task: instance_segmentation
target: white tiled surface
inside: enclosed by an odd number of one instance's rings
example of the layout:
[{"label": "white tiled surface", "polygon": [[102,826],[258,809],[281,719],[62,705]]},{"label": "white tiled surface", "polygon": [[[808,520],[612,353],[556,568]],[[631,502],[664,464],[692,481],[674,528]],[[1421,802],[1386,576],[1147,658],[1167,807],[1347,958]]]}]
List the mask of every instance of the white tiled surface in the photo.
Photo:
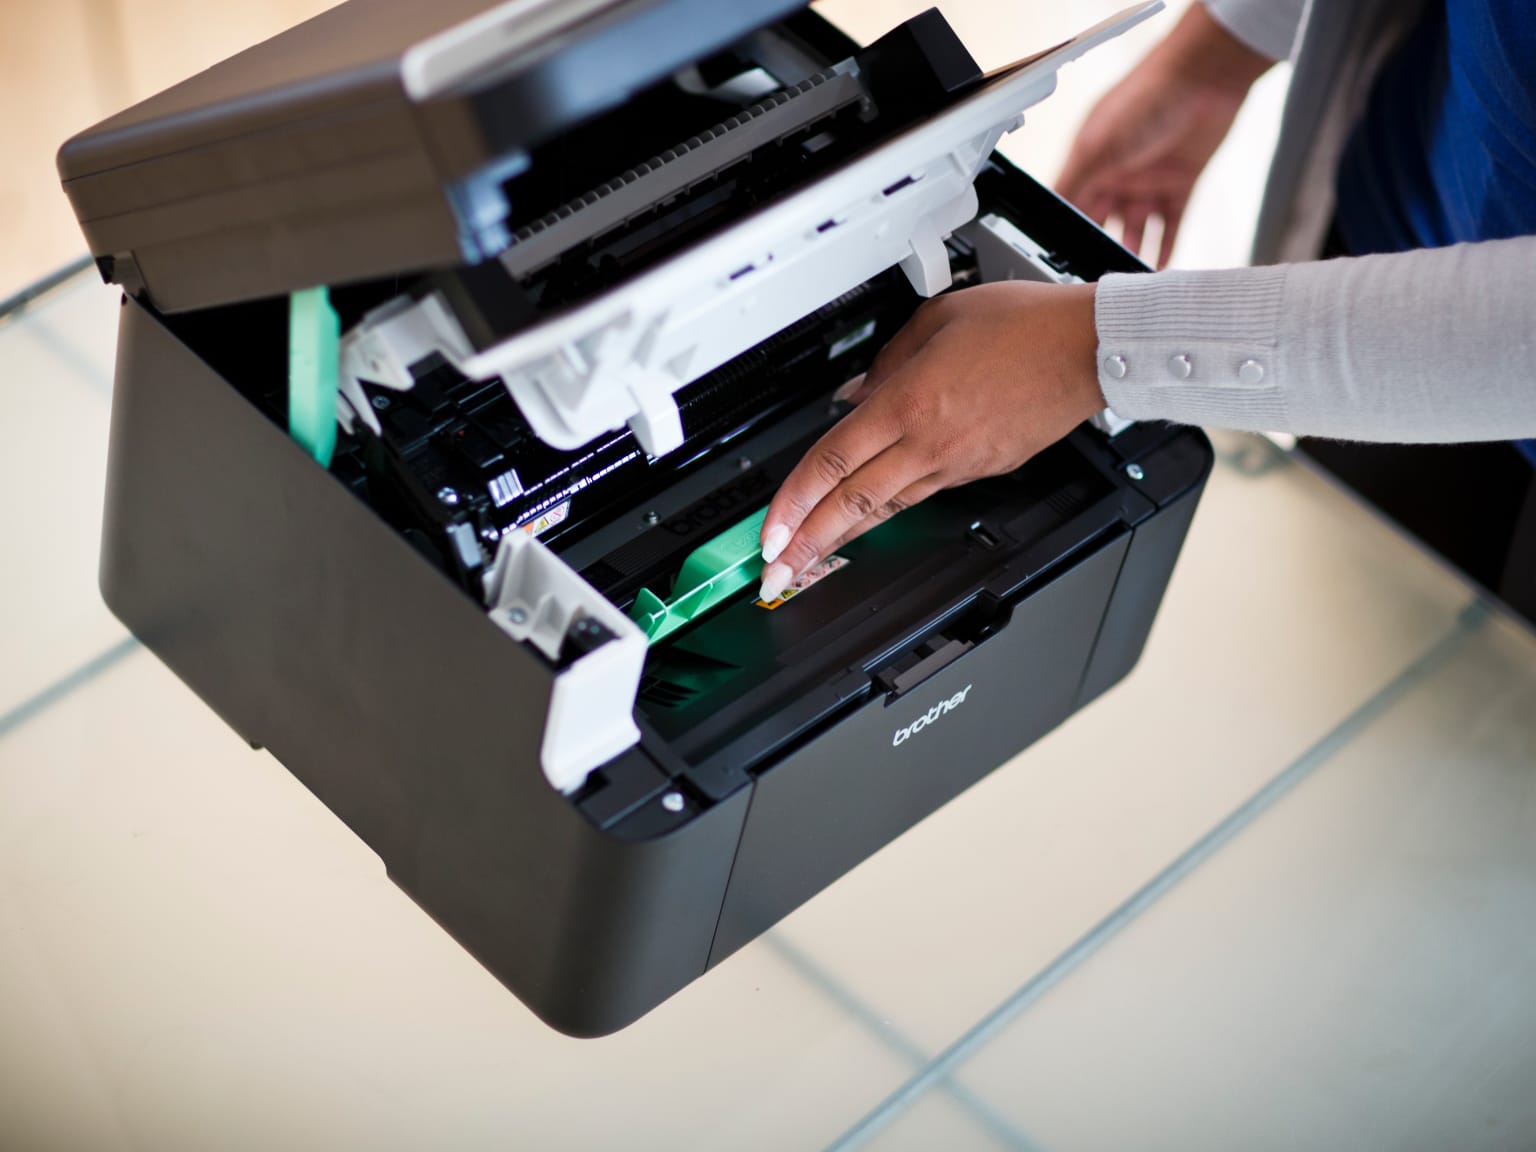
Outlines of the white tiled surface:
[{"label": "white tiled surface", "polygon": [[[4,570],[5,702],[0,725],[0,1147],[36,1148],[819,1147],[836,1140],[1228,813],[1437,645],[1470,599],[1463,587],[1317,479],[1246,437],[1217,438],[1222,456],[1144,661],[1129,681],[633,1028],[609,1040],[579,1043],[551,1034],[390,885],[376,859],[267,755],[250,751],[147,653],[126,645],[91,588],[107,398],[93,375],[112,315],[109,291],[83,280],[0,334],[30,382],[0,514],[14,549]],[[1524,1069],[1529,910],[1533,640],[1507,626],[1485,625],[1456,656],[1319,766],[1315,779],[1184,883],[941,1086],[893,1113],[871,1147],[1120,1147],[1127,1130],[1110,1125],[1120,1107],[1187,1147],[1275,1117],[1286,1099],[1312,1105],[1320,1065],[1336,1088],[1317,1134],[1389,1112],[1414,1077]],[[1535,1133],[1511,1090],[1483,1079],[1482,1109],[1509,1131]],[[1219,1069],[1236,1079],[1207,1127],[1194,1097]],[[51,359],[37,320],[84,352]],[[1355,1002],[1381,971],[1395,976],[1371,1001]],[[85,475],[73,479],[54,453],[67,445]]]},{"label": "white tiled surface", "polygon": [[[0,1149],[806,1148],[837,1140],[1199,838],[1454,631],[1467,591],[1331,489],[1253,440],[1229,437],[1144,661],[1127,683],[634,1027],[607,1041],[577,1042],[551,1034],[390,885],[376,859],[267,755],[251,752],[109,617],[94,590],[115,302],[110,292],[84,280],[0,332],[0,539]],[[1299,1133],[1292,1146],[1337,1146],[1370,1123],[1380,1146],[1461,1146],[1468,1130],[1536,1145],[1536,1123],[1508,1085],[1530,1067],[1530,970],[1532,639],[1491,623],[1320,764],[1306,783],[1091,958],[944,1081],[881,1114],[871,1148],[1250,1146],[1254,1131]],[[943,5],[981,55],[1006,59],[1099,17],[1116,4],[976,3]],[[1142,47],[1132,46],[1100,72],[1079,64],[1009,148],[1041,175],[1053,172],[1088,99]],[[1253,204],[1277,88],[1225,155],[1231,204]],[[1252,216],[1210,209],[1179,251],[1185,264],[1237,259]],[[830,0],[823,9],[868,36],[922,5]]]},{"label": "white tiled surface", "polygon": [[964,1066],[957,1080],[1045,1148],[1064,1149],[1522,1149],[1536,1146],[1536,684],[1536,643],[1497,618],[1452,634],[1412,685],[1292,793]]},{"label": "white tiled surface", "polygon": [[105,452],[116,302],[114,293],[84,282],[69,289],[65,297],[22,323],[0,325],[0,401],[7,411],[0,441],[0,539],[4,539],[6,562],[0,580],[0,715],[42,687],[66,675],[125,635],[96,594],[99,512],[105,480]]}]

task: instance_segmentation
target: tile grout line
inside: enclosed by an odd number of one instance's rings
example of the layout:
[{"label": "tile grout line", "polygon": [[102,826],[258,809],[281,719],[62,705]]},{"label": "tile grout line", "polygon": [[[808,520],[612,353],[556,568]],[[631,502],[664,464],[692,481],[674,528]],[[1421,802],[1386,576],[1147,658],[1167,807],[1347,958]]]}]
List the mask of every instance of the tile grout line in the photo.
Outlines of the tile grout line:
[{"label": "tile grout line", "polygon": [[92,258],[86,254],[48,274],[12,295],[0,300],[0,325],[21,319],[28,309],[55,291],[67,285],[94,265]]},{"label": "tile grout line", "polygon": [[0,715],[0,740],[94,680],[139,648],[139,643],[133,636],[128,636],[66,674],[4,713]]},{"label": "tile grout line", "polygon": [[1480,600],[1474,600],[1461,611],[1453,628],[1146,883],[976,1023],[922,1069],[828,1147],[828,1152],[841,1152],[859,1147],[914,1105],[925,1092],[949,1080],[956,1070],[1024,1011],[1094,955],[1115,936],[1355,738],[1454,655],[1487,620],[1492,611]]},{"label": "tile grout line", "polygon": [[[780,931],[774,930],[765,935],[762,940],[803,977],[871,1033],[884,1045],[919,1069],[929,1060],[926,1052],[807,955],[787,940]],[[997,1113],[988,1102],[960,1084],[948,1082],[941,1086],[965,1110],[998,1141],[1016,1152],[1041,1152],[1040,1146],[1022,1133],[1005,1117]]]},{"label": "tile grout line", "polygon": [[45,306],[55,296],[81,282],[93,263],[88,255],[62,267],[0,303],[0,331],[12,325],[28,332],[44,350],[84,384],[95,399],[111,399],[113,388],[111,368],[104,374],[81,354],[70,341],[61,337],[49,320]]},{"label": "tile grout line", "polygon": [[[857,1147],[889,1124],[932,1088],[944,1086],[990,1133],[1014,1148],[1032,1152],[1039,1147],[969,1092],[950,1082],[953,1071],[1007,1025],[1301,782],[1452,655],[1485,622],[1491,611],[1479,600],[1465,607],[1454,628],[1153,878],[925,1066],[919,1072],[828,1147],[831,1151]],[[129,635],[0,716],[0,740],[102,675],[139,647],[138,640]],[[892,1049],[914,1062],[922,1061],[923,1051],[887,1023],[779,935],[766,937],[783,958]]]}]

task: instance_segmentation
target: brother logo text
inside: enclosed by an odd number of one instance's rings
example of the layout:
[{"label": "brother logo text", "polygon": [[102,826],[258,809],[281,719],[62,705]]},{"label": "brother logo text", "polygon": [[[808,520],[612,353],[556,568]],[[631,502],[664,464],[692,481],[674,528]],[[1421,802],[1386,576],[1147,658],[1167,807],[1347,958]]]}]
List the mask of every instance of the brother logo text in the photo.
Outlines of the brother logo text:
[{"label": "brother logo text", "polygon": [[968,684],[965,688],[946,700],[940,702],[908,726],[896,731],[893,738],[893,746],[899,746],[911,737],[932,724],[950,711],[964,703],[972,685]]}]

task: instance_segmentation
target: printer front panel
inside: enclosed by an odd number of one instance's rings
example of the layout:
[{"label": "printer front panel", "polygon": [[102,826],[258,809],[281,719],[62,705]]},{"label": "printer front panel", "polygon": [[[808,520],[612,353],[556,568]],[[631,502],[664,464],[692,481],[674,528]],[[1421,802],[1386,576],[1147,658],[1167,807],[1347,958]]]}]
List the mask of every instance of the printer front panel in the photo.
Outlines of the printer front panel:
[{"label": "printer front panel", "polygon": [[900,692],[873,694],[847,719],[759,774],[710,961],[723,959],[866,858],[1045,734],[1069,715],[1129,542],[1128,531],[1113,536],[1012,609],[1005,626],[933,674]]}]

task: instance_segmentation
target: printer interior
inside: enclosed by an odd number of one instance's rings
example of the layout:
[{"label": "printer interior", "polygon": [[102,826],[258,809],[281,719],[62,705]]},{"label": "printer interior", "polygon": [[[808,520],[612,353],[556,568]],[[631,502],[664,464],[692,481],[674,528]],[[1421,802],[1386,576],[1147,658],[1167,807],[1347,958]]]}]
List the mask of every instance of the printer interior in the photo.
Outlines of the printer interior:
[{"label": "printer interior", "polygon": [[[481,606],[494,609],[487,579],[505,537],[535,536],[619,611],[629,613],[642,589],[667,591],[691,551],[763,508],[803,452],[842,414],[831,393],[867,365],[922,301],[905,269],[887,267],[676,392],[683,446],[654,456],[626,426],[566,451],[538,436],[501,378],[471,378],[438,352],[411,362],[408,390],[360,382],[369,417],[341,435],[329,470]],[[660,84],[542,149],[526,173],[504,187],[516,240],[484,264],[330,288],[343,332],[432,292],[442,294],[476,343],[516,344],[518,326],[601,293],[909,127],[986,80],[933,10],[850,57],[849,42],[821,19],[799,14]],[[1051,573],[1021,559],[1070,520],[1113,497],[1114,487],[1080,450],[1058,446],[1009,476],[939,494],[840,549],[829,578],[772,611],[755,602],[756,581],[649,649],[634,706],[650,741],[662,741],[705,795],[726,795],[749,771],[877,691],[894,691],[902,671],[961,655],[1007,621],[1008,602]],[[1097,277],[1105,252],[1077,262],[1030,239],[1032,219],[1072,211],[996,156],[976,176],[979,212],[943,240],[951,289],[999,277],[1065,281]],[[287,426],[285,301],[270,299],[165,316],[166,323],[275,422]],[[543,658],[562,668],[588,650],[569,636]],[[587,647],[610,637],[588,626]],[[1124,255],[1095,233],[1114,261]],[[604,786],[598,770],[583,790]]]},{"label": "printer interior", "polygon": [[[677,397],[688,439],[681,450],[651,458],[628,430],[615,431],[573,452],[552,449],[533,434],[501,382],[469,380],[440,358],[421,364],[410,392],[367,388],[382,431],[342,435],[330,471],[468,594],[485,603],[484,575],[505,533],[534,533],[619,609],[628,611],[641,588],[666,588],[692,549],[763,507],[805,450],[848,409],[832,401],[835,388],[862,371],[922,301],[899,270],[891,268],[681,390]],[[772,612],[756,604],[756,580],[709,614],[650,648],[636,706],[654,737],[666,742],[704,792],[727,791],[735,780],[874,692],[893,690],[902,671],[941,651],[960,655],[1007,621],[1008,604],[1069,559],[1050,550],[1051,567],[1016,563],[1075,517],[1112,497],[1113,485],[1082,451],[1086,435],[1047,451],[1011,475],[940,493],[838,550],[845,564],[806,594]],[[281,301],[264,301],[171,316],[166,321],[276,423],[287,425],[281,354],[287,315]],[[958,230],[947,242],[955,289],[995,276],[1071,279],[1073,260],[1047,251],[1008,250],[1012,260],[983,269],[977,239],[999,251],[996,231],[1025,225],[1038,207],[1070,212],[1020,173],[993,162],[980,175],[981,221]],[[399,287],[393,281],[333,291],[345,326]],[[854,684],[830,683],[849,667],[864,671]],[[586,791],[605,785],[601,769],[587,782]]]}]

